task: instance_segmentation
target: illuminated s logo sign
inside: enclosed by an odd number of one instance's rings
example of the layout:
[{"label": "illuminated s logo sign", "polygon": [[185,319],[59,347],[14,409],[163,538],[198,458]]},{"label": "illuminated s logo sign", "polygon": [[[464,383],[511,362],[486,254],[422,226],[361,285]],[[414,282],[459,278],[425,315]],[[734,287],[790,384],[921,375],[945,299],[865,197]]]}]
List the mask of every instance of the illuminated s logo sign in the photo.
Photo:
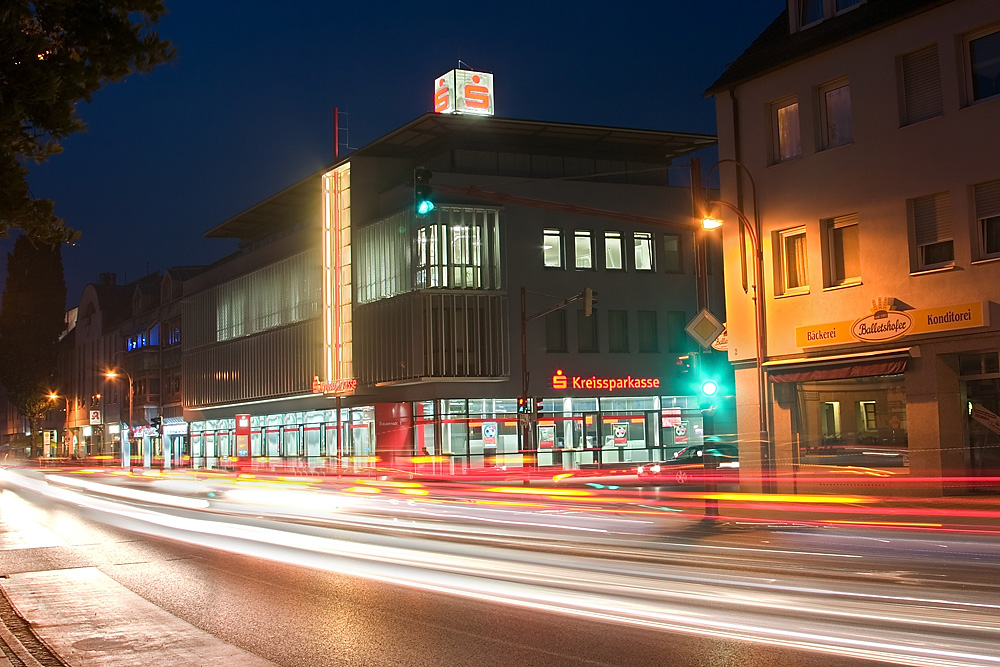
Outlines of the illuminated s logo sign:
[{"label": "illuminated s logo sign", "polygon": [[552,385],[554,389],[567,389],[567,378],[561,370],[557,370],[557,372],[552,378]]},{"label": "illuminated s logo sign", "polygon": [[434,112],[439,113],[449,113],[487,115],[494,115],[494,99],[493,74],[457,69],[449,72],[435,79],[434,98]]}]

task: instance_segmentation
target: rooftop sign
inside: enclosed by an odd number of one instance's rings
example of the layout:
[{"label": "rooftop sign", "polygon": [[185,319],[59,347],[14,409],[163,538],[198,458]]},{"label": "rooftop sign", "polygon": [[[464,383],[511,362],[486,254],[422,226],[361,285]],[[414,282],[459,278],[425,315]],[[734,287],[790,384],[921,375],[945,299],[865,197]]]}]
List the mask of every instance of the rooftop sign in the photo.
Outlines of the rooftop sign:
[{"label": "rooftop sign", "polygon": [[494,115],[494,100],[493,77],[492,73],[475,72],[468,70],[456,69],[436,78],[434,90],[434,113],[449,113],[483,115]]}]

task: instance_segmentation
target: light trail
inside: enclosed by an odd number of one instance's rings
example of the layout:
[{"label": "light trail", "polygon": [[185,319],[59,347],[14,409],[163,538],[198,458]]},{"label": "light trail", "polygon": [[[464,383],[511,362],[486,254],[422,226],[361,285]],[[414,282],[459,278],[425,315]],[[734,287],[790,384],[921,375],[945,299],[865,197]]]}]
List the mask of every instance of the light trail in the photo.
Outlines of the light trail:
[{"label": "light trail", "polygon": [[[471,490],[463,503],[441,489],[429,490],[443,497],[387,495],[417,486],[367,485],[348,479],[340,491],[360,487],[385,491],[374,495],[336,492],[309,486],[298,488],[215,478],[208,486],[182,485],[173,488],[212,497],[172,496],[163,485],[155,493],[122,485],[122,479],[69,479],[64,475],[32,476],[5,470],[0,479],[9,488],[20,487],[85,509],[89,515],[122,528],[232,552],[487,601],[605,621],[713,637],[744,640],[900,664],[941,667],[1000,665],[1000,612],[996,586],[979,590],[940,582],[922,583],[919,588],[888,575],[863,577],[859,573],[876,566],[870,553],[833,552],[652,541],[652,520],[625,513],[613,516],[582,504],[584,495],[530,493],[531,504],[500,506],[475,502],[475,494],[488,495],[489,488]],[[798,567],[762,567],[754,559],[775,560],[785,555]],[[982,552],[995,572],[1000,549],[993,545]],[[316,524],[284,523],[267,516],[317,520]],[[649,511],[668,523],[673,516]]]}]

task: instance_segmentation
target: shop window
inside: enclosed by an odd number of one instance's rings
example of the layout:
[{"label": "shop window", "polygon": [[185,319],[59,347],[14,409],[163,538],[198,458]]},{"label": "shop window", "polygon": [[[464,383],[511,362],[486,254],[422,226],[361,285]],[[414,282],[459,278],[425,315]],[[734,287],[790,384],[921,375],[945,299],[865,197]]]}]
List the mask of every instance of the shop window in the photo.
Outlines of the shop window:
[{"label": "shop window", "polygon": [[798,100],[792,96],[772,105],[771,120],[773,140],[773,162],[781,162],[801,157],[801,145]]},{"label": "shop window", "polygon": [[562,231],[558,229],[545,229],[543,233],[543,263],[546,268],[563,268]]},{"label": "shop window", "polygon": [[902,125],[908,125],[939,116],[943,114],[943,101],[941,85],[941,77],[937,44],[901,56],[899,66],[902,94],[901,107]]},{"label": "shop window", "polygon": [[846,80],[839,80],[819,88],[821,118],[823,129],[822,144],[823,148],[831,148],[851,143],[853,138],[850,87]]},{"label": "shop window", "polygon": [[848,215],[824,221],[827,265],[827,286],[839,286],[859,282],[860,278],[860,260],[858,223],[856,215]]},{"label": "shop window", "polygon": [[599,352],[597,324],[598,318],[597,316],[598,312],[595,308],[593,314],[589,317],[585,316],[582,310],[577,311],[577,326],[578,348],[578,352]]},{"label": "shop window", "polygon": [[589,230],[576,230],[574,233],[574,247],[575,269],[593,269],[593,233]]},{"label": "shop window", "polygon": [[791,294],[804,293],[808,291],[807,259],[807,252],[806,233],[804,228],[778,232],[778,244],[780,273],[777,286],[779,294]]},{"label": "shop window", "polygon": [[964,41],[965,46],[966,66],[971,103],[1000,95],[1000,31],[994,26],[988,29],[967,36]]},{"label": "shop window", "polygon": [[683,273],[682,240],[681,235],[675,234],[664,234],[664,265],[666,273]]},{"label": "shop window", "polygon": [[974,186],[974,196],[975,208],[980,244],[979,254],[981,259],[1000,257],[1000,180],[996,180]]},{"label": "shop window", "polygon": [[636,232],[633,234],[634,256],[634,266],[637,271],[651,271],[654,269],[653,256],[653,241],[652,234],[647,232]]},{"label": "shop window", "polygon": [[[906,401],[903,374],[799,382],[793,384],[793,428],[799,435],[799,461],[801,465],[850,466],[877,468],[904,468],[909,465],[908,450]],[[849,414],[857,417],[845,418]]]},{"label": "shop window", "polygon": [[605,231],[605,268],[609,270],[624,270],[623,247],[623,236],[622,232],[614,231]]},{"label": "shop window", "polygon": [[567,352],[566,319],[566,313],[563,309],[547,314],[545,326],[546,332],[546,352]]},{"label": "shop window", "polygon": [[608,346],[609,352],[629,352],[627,311],[623,310],[608,310]]},{"label": "shop window", "polygon": [[639,352],[658,352],[657,315],[656,311],[638,311]]},{"label": "shop window", "polygon": [[909,201],[916,248],[916,270],[922,270],[946,267],[954,264],[954,253],[951,224],[950,197],[946,192],[913,199]]}]

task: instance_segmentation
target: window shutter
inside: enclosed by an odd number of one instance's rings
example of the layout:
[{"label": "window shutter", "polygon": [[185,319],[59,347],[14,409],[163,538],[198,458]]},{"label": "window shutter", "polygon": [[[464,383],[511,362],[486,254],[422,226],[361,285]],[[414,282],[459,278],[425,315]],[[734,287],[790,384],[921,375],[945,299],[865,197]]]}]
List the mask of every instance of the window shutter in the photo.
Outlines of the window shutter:
[{"label": "window shutter", "polygon": [[913,214],[916,244],[921,246],[952,239],[951,225],[950,198],[948,193],[939,193],[934,195],[913,199]]},{"label": "window shutter", "polygon": [[992,217],[1000,216],[1000,180],[979,184],[974,187],[974,193],[976,217],[979,220]]},{"label": "window shutter", "polygon": [[943,113],[940,70],[937,46],[933,45],[924,49],[902,56],[901,60],[904,97],[904,124],[907,125],[938,116]]}]

